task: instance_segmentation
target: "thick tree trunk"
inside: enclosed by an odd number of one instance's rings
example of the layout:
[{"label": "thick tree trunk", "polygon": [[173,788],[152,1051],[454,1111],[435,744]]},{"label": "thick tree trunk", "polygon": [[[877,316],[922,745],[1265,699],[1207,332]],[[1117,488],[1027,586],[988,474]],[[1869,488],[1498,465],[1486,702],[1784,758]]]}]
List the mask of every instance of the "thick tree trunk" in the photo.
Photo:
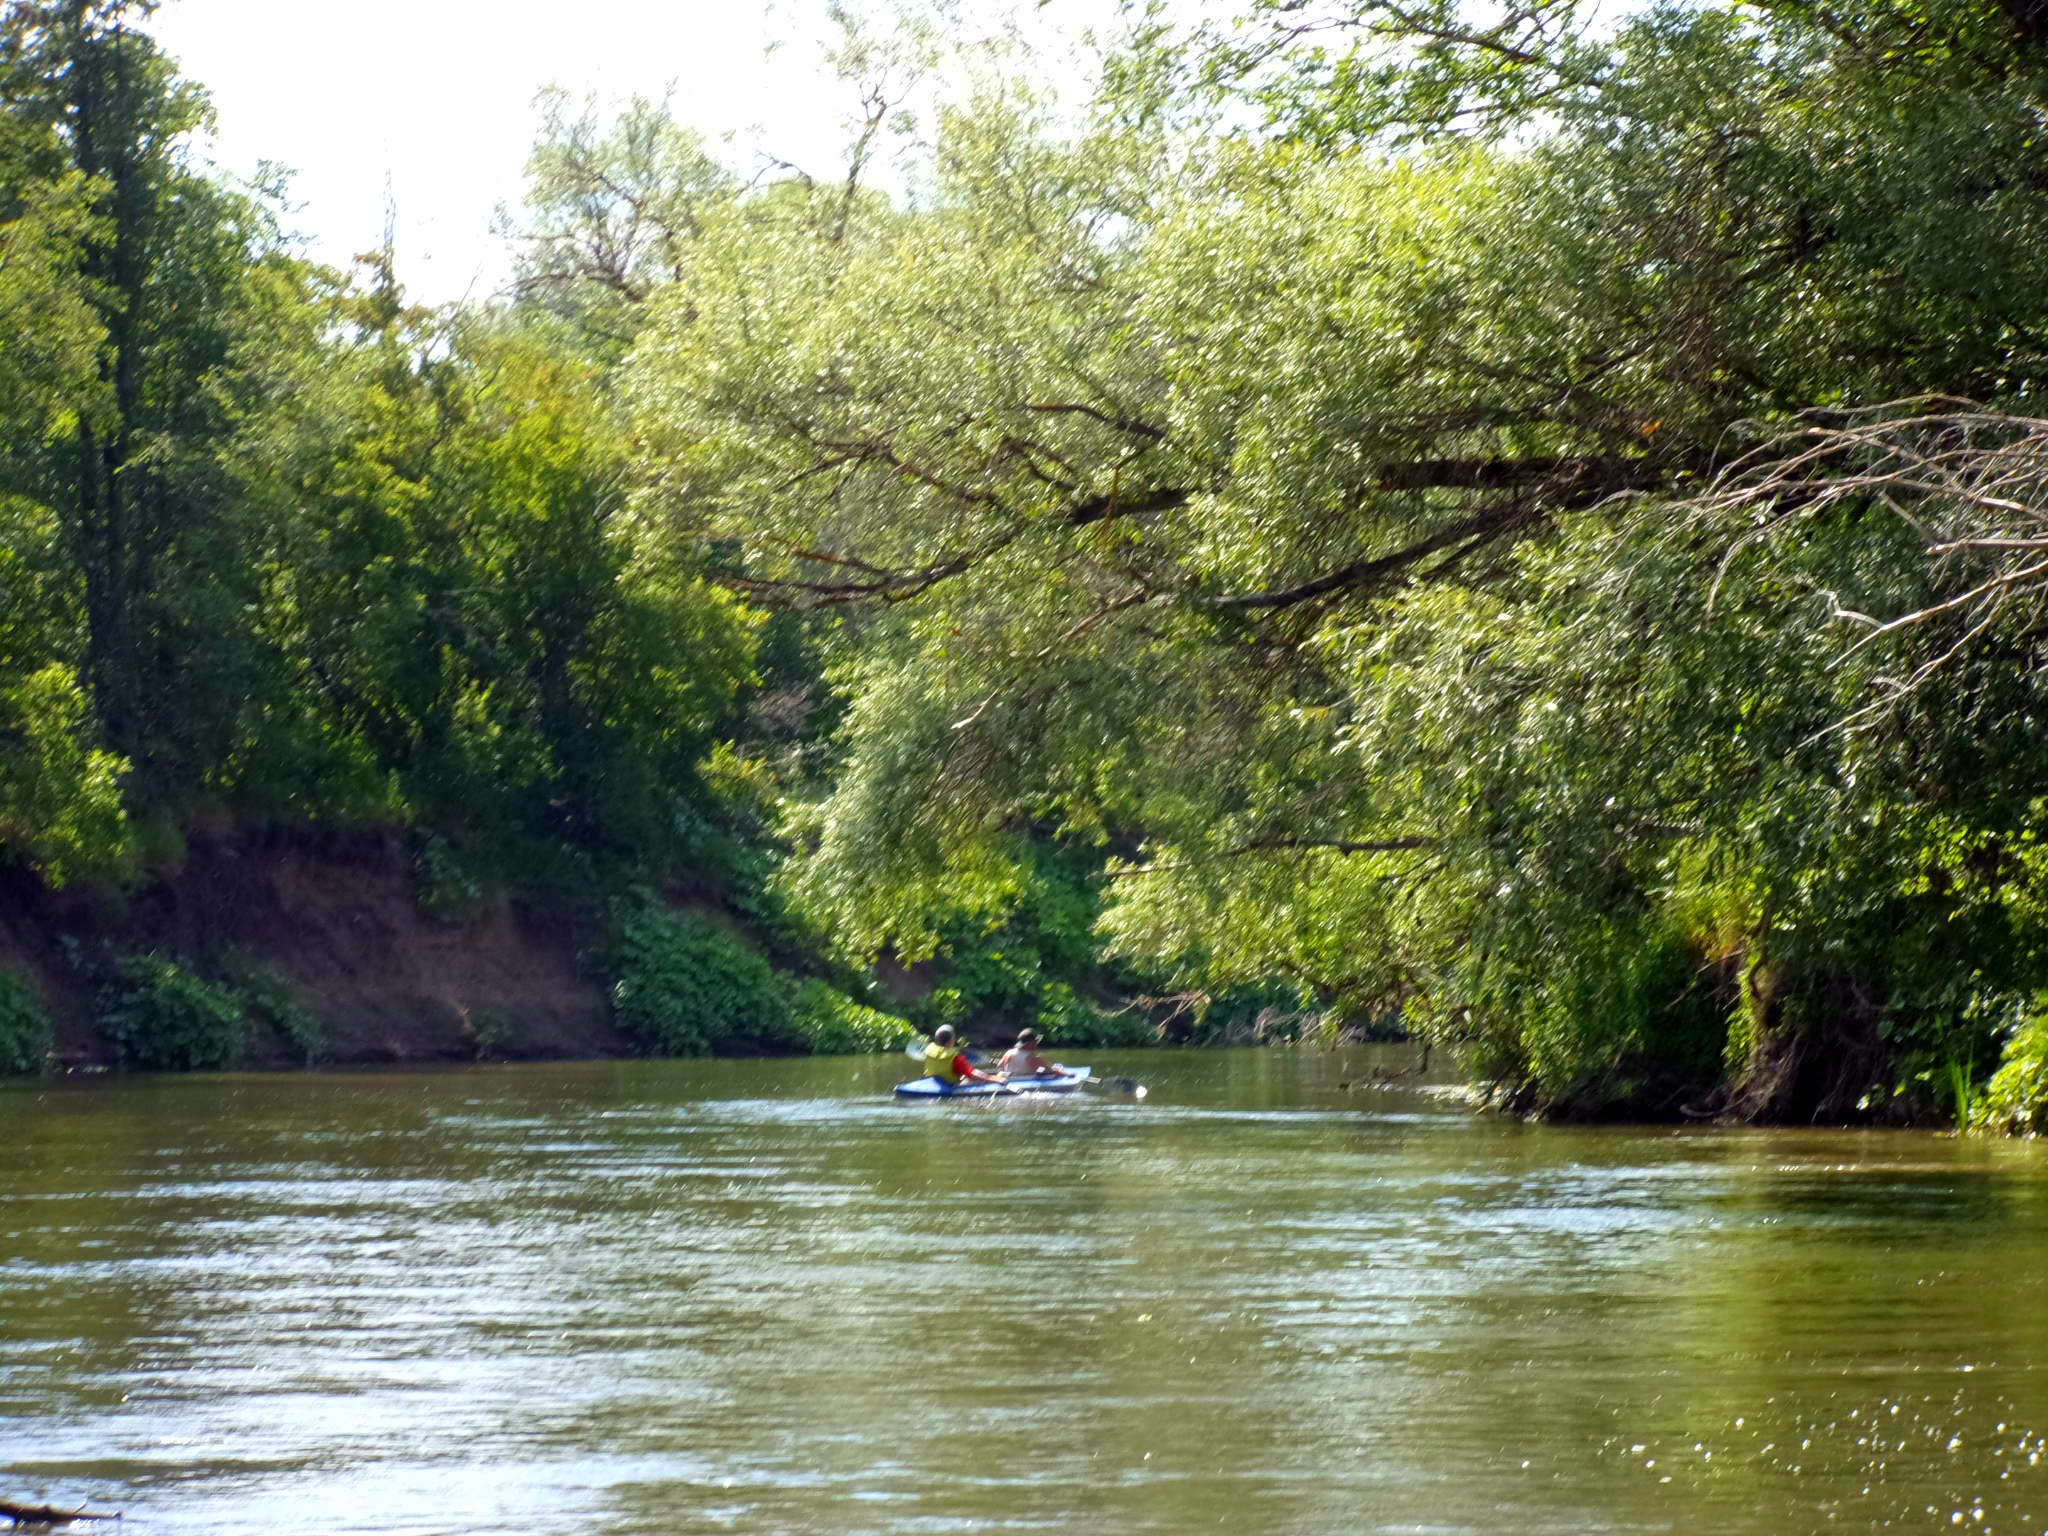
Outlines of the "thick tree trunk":
[{"label": "thick tree trunk", "polygon": [[1889,1080],[1890,1052],[1879,1030],[1883,1012],[1880,1000],[1857,977],[1834,972],[1790,977],[1758,965],[1742,980],[1753,1030],[1748,1052],[1731,1085],[1724,1118],[1755,1124],[1845,1123],[1884,1117],[1884,1106],[1872,1104],[1872,1090]]}]

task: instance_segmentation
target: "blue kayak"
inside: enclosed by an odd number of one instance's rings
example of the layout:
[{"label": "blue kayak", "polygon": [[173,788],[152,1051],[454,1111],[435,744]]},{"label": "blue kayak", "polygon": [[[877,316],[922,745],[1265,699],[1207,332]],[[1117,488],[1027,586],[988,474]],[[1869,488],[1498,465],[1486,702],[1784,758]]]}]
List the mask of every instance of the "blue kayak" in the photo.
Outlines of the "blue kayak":
[{"label": "blue kayak", "polygon": [[965,1098],[990,1098],[1021,1095],[1071,1093],[1079,1089],[1087,1079],[1090,1070],[1085,1066],[1066,1067],[1059,1075],[1016,1079],[1006,1085],[978,1082],[951,1084],[933,1076],[927,1076],[897,1085],[894,1091],[896,1098],[922,1100]]}]

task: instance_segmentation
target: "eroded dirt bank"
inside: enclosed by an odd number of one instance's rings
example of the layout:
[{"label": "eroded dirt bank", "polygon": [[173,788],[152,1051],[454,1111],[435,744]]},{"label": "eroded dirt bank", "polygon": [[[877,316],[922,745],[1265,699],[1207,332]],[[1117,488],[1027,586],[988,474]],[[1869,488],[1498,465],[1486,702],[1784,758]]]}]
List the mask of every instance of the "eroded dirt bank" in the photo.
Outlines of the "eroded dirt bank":
[{"label": "eroded dirt bank", "polygon": [[[599,982],[579,973],[578,954],[591,937],[575,916],[501,899],[455,921],[422,912],[400,836],[394,831],[290,828],[189,834],[181,866],[124,897],[49,891],[20,869],[0,870],[0,968],[22,976],[41,991],[56,1024],[58,1056],[70,1068],[104,1063],[107,1051],[90,1024],[88,984],[78,960],[104,946],[128,950],[162,948],[194,962],[229,953],[278,972],[326,1028],[333,1062],[350,1064],[467,1060],[477,1057],[552,1058],[624,1055]],[[259,1029],[249,1042],[249,1065],[291,1065],[288,1046]]]}]

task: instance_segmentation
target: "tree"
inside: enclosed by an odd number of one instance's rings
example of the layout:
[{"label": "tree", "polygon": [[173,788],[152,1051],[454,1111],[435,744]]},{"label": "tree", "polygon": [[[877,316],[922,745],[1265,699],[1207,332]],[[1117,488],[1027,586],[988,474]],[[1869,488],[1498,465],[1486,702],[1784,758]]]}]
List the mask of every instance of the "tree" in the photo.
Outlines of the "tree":
[{"label": "tree", "polygon": [[750,667],[750,626],[735,604],[644,544],[621,508],[622,449],[591,365],[565,358],[502,319],[450,319],[405,305],[388,261],[373,264],[367,287],[337,299],[331,324],[348,338],[307,356],[293,415],[249,449],[252,481],[290,487],[289,541],[279,549],[264,625],[278,651],[298,658],[296,686],[328,734],[322,777],[330,806],[374,806],[445,830],[549,840],[616,852],[658,842],[672,796],[687,792],[712,731]]},{"label": "tree", "polygon": [[542,129],[528,162],[524,225],[507,227],[518,246],[514,293],[518,301],[562,318],[604,362],[617,361],[637,334],[645,301],[681,270],[687,245],[700,233],[706,215],[737,193],[736,179],[705,151],[700,137],[674,123],[667,103],[633,97],[610,125],[602,121],[594,102],[573,103],[566,92],[551,88],[540,97]]},{"label": "tree", "polygon": [[[856,675],[845,777],[816,815],[803,889],[867,944],[926,940],[929,905],[998,878],[984,851],[1023,825],[1146,844],[1106,921],[1131,952],[1233,978],[1270,965],[1357,1009],[1399,1002],[1441,1035],[1471,1039],[1548,1105],[1717,1103],[1763,1117],[1843,1112],[1928,1054],[1982,1039],[1984,1010],[2034,984],[2025,963],[1951,987],[1961,932],[2014,934],[2019,910],[1961,894],[2020,846],[2045,763],[2011,730],[1918,717],[1890,738],[1831,735],[1878,678],[1874,657],[1842,667],[1822,593],[1890,614],[1946,599],[1904,524],[1822,510],[1728,587],[1714,579],[1751,530],[1686,512],[1756,422],[1934,390],[2008,400],[2037,389],[2044,307],[2036,77],[2011,45],[2000,68],[1927,51],[1898,79],[1831,13],[1650,9],[1591,41],[1556,7],[1484,29],[1442,12],[1364,6],[1338,19],[1407,48],[1370,79],[1349,55],[1281,53],[1272,133],[1224,134],[1170,100],[1123,100],[1078,138],[1001,99],[946,122],[926,206],[867,209],[841,236],[745,201],[709,227],[653,319],[631,373],[658,506],[733,552],[727,579],[773,601],[905,608]],[[1484,132],[1392,155],[1388,130],[1462,115],[1485,92]],[[2031,718],[1988,647],[1969,672],[1984,715]],[[1707,1100],[1731,1039],[1735,1092]],[[1869,36],[1907,23],[1873,10]]]},{"label": "tree", "polygon": [[[76,673],[83,651],[74,581],[60,550],[59,528],[46,508],[16,492],[0,489],[0,768],[0,846],[35,863],[54,884],[116,864],[126,844],[118,786],[126,763],[96,749],[97,736]],[[0,337],[0,462],[14,471],[104,412],[106,401],[97,363],[105,335],[81,269],[87,244],[99,230],[92,211],[94,187],[81,172],[66,167],[55,130],[15,114],[0,115]]]},{"label": "tree", "polygon": [[16,116],[0,116],[0,330],[10,341],[0,358],[0,416],[14,451],[74,432],[80,419],[102,408],[97,355],[105,334],[79,269],[87,243],[97,234],[89,179],[74,169],[62,169],[61,148],[53,131]]},{"label": "tree", "polygon": [[244,616],[251,594],[216,449],[232,430],[232,356],[249,318],[251,280],[272,237],[259,205],[198,175],[187,163],[183,138],[206,120],[206,103],[135,26],[149,6],[65,0],[8,7],[0,56],[12,133],[31,146],[35,170],[47,184],[86,198],[91,221],[69,245],[71,294],[90,308],[97,377],[85,400],[58,413],[64,429],[9,457],[5,491],[51,509],[66,558],[77,574],[84,621],[81,667],[98,736],[106,748],[135,765],[130,788],[145,803],[189,793],[232,748],[265,661],[252,651]]}]

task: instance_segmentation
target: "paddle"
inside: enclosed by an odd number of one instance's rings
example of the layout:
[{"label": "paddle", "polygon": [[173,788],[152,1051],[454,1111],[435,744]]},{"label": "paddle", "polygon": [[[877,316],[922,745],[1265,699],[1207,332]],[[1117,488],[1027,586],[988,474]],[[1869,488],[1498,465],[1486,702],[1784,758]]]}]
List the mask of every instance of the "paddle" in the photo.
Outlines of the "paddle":
[{"label": "paddle", "polygon": [[1122,1092],[1131,1094],[1134,1098],[1142,1100],[1147,1096],[1148,1090],[1146,1086],[1127,1077],[1108,1079],[1099,1078],[1091,1074],[1082,1080],[1086,1085],[1112,1087]]}]

